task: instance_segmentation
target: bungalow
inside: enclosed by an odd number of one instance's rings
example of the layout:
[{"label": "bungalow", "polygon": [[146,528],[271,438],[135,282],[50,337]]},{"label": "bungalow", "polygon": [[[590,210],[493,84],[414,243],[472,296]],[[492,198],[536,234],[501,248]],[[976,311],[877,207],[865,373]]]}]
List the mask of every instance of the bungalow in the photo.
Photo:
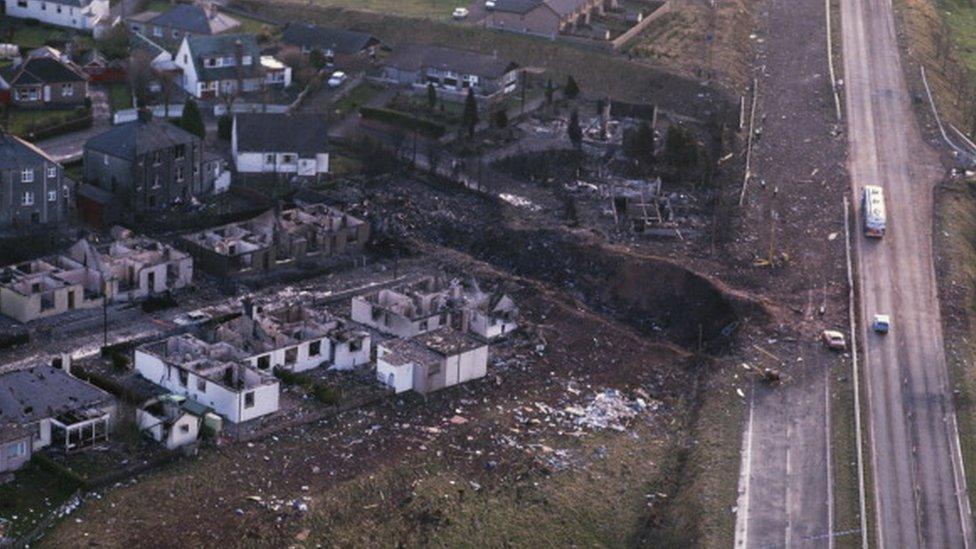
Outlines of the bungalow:
[{"label": "bungalow", "polygon": [[384,289],[351,298],[352,320],[396,337],[407,338],[450,327],[488,341],[510,333],[517,328],[518,309],[511,297],[498,290],[487,292],[481,290],[477,282],[472,280],[468,284],[431,277],[414,284],[390,289]]},{"label": "bungalow", "polygon": [[385,62],[379,77],[380,81],[399,86],[418,92],[424,92],[429,84],[433,84],[439,96],[450,101],[463,101],[471,88],[479,101],[494,102],[515,91],[518,85],[519,65],[512,61],[497,56],[437,46],[417,45],[407,45],[397,49]]},{"label": "bungalow", "polygon": [[126,19],[126,23],[132,32],[139,33],[163,44],[176,45],[187,36],[210,36],[228,32],[241,27],[241,22],[221,12],[215,3],[196,4],[179,3],[164,12],[149,11],[136,14]]},{"label": "bungalow", "polygon": [[0,70],[0,89],[9,93],[11,103],[16,106],[27,108],[82,105],[87,97],[89,76],[79,67],[53,48],[41,48],[30,53],[25,60]]},{"label": "bungalow", "polygon": [[302,115],[262,113],[241,113],[234,117],[231,145],[236,169],[240,173],[282,173],[303,176],[314,176],[329,173],[328,128],[325,116],[312,114]]},{"label": "bungalow", "polygon": [[116,403],[113,397],[104,391],[72,375],[64,369],[45,365],[39,365],[23,370],[19,370],[0,375],[0,447],[5,446],[10,453],[4,452],[4,461],[0,461],[0,472],[18,468],[29,459],[31,453],[52,445],[67,451],[72,451],[107,439],[116,417]]},{"label": "bungalow", "polygon": [[248,356],[245,360],[253,367],[263,371],[278,369],[301,372],[324,366],[330,369],[347,370],[370,363],[370,337],[368,333],[348,327],[346,323],[322,310],[308,308],[301,305],[287,305],[267,310],[262,306],[247,300],[243,303],[244,314],[224,323],[215,330],[214,340],[227,343],[242,351]]},{"label": "bungalow", "polygon": [[409,339],[397,339],[379,343],[377,347],[377,379],[397,393],[411,390],[424,394],[486,376],[488,356],[488,344],[461,332],[446,329],[429,333]]},{"label": "bungalow", "polygon": [[25,19],[34,19],[47,24],[71,28],[86,31],[91,31],[101,22],[110,18],[109,0],[5,0],[5,12],[7,16]]},{"label": "bungalow", "polygon": [[553,38],[561,33],[568,31],[577,26],[589,24],[593,14],[602,14],[605,10],[617,7],[619,0],[496,0],[485,21],[486,27]]},{"label": "bungalow", "polygon": [[222,276],[265,271],[303,261],[319,261],[343,254],[360,251],[369,239],[370,227],[368,223],[323,204],[311,204],[278,213],[271,211],[248,221],[221,226],[182,236],[180,243],[198,260],[202,267]]},{"label": "bungalow", "polygon": [[291,69],[271,57],[262,57],[255,36],[235,33],[234,35],[190,36],[184,38],[177,52],[175,63],[183,71],[182,87],[195,98],[210,99],[222,96],[235,96],[241,93],[257,92],[267,87],[288,87],[291,83]]},{"label": "bungalow", "polygon": [[175,394],[183,396],[211,409],[231,423],[242,423],[274,413],[278,410],[280,389],[278,380],[269,373],[257,370],[247,363],[245,354],[227,343],[208,343],[191,335],[185,334],[141,346],[135,350],[135,369],[144,378]]},{"label": "bungalow", "polygon": [[23,322],[60,315],[73,310],[101,307],[105,301],[129,301],[146,297],[153,294],[183,288],[191,283],[193,263],[190,256],[171,247],[143,237],[134,237],[125,230],[115,233],[119,238],[114,242],[96,246],[82,239],[63,254],[25,262],[0,269],[0,313]]},{"label": "bungalow", "polygon": [[303,23],[291,23],[284,30],[281,41],[286,48],[294,48],[299,50],[305,55],[317,50],[323,54],[327,63],[341,67],[346,67],[358,61],[367,60],[374,60],[381,49],[388,49],[380,40],[371,34],[343,29],[331,28]]}]

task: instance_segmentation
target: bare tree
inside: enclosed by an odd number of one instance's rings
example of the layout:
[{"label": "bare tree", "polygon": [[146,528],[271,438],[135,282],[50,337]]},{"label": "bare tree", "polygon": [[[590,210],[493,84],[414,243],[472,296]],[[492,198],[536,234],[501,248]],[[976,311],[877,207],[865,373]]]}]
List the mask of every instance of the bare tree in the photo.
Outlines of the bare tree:
[{"label": "bare tree", "polygon": [[136,100],[139,105],[145,105],[149,99],[151,83],[157,78],[156,73],[151,63],[151,58],[149,54],[143,50],[137,50],[132,55],[129,61],[128,72],[129,85]]}]

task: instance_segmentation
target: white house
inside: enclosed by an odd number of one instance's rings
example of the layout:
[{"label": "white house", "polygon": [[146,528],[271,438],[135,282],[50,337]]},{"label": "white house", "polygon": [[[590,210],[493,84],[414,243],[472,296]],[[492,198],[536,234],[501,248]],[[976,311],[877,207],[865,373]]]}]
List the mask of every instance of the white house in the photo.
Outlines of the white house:
[{"label": "white house", "polygon": [[174,60],[175,65],[182,70],[182,88],[195,97],[205,99],[257,92],[267,88],[283,88],[291,86],[291,68],[270,57],[263,57],[254,35],[236,34],[234,35],[188,36],[183,39]]},{"label": "white house", "polygon": [[110,0],[5,0],[6,16],[28,19],[36,19],[47,24],[91,32],[101,22],[108,19],[110,15]]},{"label": "white house", "polygon": [[202,418],[184,408],[182,404],[187,399],[173,395],[165,395],[157,399],[153,400],[137,410],[137,423],[141,431],[148,434],[152,438],[164,445],[167,449],[172,450],[197,442],[202,422]]},{"label": "white house", "polygon": [[455,310],[460,296],[459,289],[445,284],[440,279],[430,278],[415,284],[393,289],[383,289],[363,295],[353,297],[351,306],[352,320],[396,337],[407,338],[437,330],[451,325],[452,314]]},{"label": "white house", "polygon": [[256,370],[244,362],[244,356],[240,351],[225,343],[210,344],[190,335],[179,335],[156,343],[148,344],[138,348],[135,353],[135,368],[143,377],[175,394],[184,396],[212,409],[231,423],[243,423],[278,411],[280,389],[278,380],[268,373]]},{"label": "white house", "polygon": [[518,308],[510,296],[499,292],[484,294],[478,291],[474,291],[465,294],[465,306],[462,312],[463,317],[462,324],[466,324],[469,331],[487,340],[491,340],[508,334],[518,329]]},{"label": "white house", "polygon": [[285,173],[303,176],[313,176],[329,173],[328,130],[325,116],[310,114],[241,113],[234,116],[232,139],[232,152],[238,173]]},{"label": "white house", "polygon": [[397,393],[411,390],[424,394],[483,377],[487,374],[488,344],[465,333],[446,329],[425,334],[409,339],[396,339],[377,344],[377,379]]},{"label": "white house", "polygon": [[249,301],[244,301],[244,314],[222,324],[215,330],[214,339],[230,345],[239,350],[247,357],[245,361],[251,366],[262,371],[282,369],[294,372],[301,372],[324,366],[333,369],[350,369],[370,363],[370,338],[369,333],[347,327],[345,322],[322,310],[309,308],[299,305],[286,305],[268,310]]}]

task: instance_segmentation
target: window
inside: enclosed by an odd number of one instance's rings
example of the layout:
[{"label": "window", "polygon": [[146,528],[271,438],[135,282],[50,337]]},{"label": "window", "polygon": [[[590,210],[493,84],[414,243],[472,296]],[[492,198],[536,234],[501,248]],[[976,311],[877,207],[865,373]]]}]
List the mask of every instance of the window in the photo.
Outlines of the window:
[{"label": "window", "polygon": [[297,346],[286,350],[284,359],[285,363],[291,365],[297,363],[298,354],[298,350]]},{"label": "window", "polygon": [[273,154],[269,154],[265,155],[265,163],[268,164],[274,164],[275,162],[275,155]]},{"label": "window", "polygon": [[152,187],[153,189],[157,189],[161,187],[160,180],[160,176],[159,174],[155,174],[153,178],[153,183]]},{"label": "window", "polygon": [[22,169],[21,179],[23,183],[30,183],[34,181],[34,169]]},{"label": "window", "polygon": [[181,38],[178,30],[173,30],[172,33],[172,37],[175,39]]},{"label": "window", "polygon": [[26,8],[28,7],[28,3],[27,0],[18,0],[17,5],[18,7],[22,8]]},{"label": "window", "polygon": [[206,381],[203,379],[198,379],[197,384],[197,388],[198,392],[205,393],[206,393]]},{"label": "window", "polygon": [[108,164],[109,166],[109,157],[106,153],[103,158],[103,164],[107,166]]},{"label": "window", "polygon": [[259,369],[266,370],[270,367],[270,355],[264,355],[257,358],[257,365]]},{"label": "window", "polygon": [[21,442],[14,443],[7,446],[7,457],[13,459],[27,454],[27,444],[23,441],[19,441]]},{"label": "window", "polygon": [[161,162],[161,156],[159,151],[155,151],[153,154],[153,165],[159,165]]},{"label": "window", "polygon": [[47,3],[43,2],[41,4],[41,9],[42,11],[46,11],[46,4]]},{"label": "window", "polygon": [[47,170],[47,174],[49,178],[53,178],[57,176],[57,167],[53,165],[49,166]]},{"label": "window", "polygon": [[181,183],[184,179],[184,171],[183,166],[176,166],[175,170],[175,174],[176,180]]},{"label": "window", "polygon": [[51,202],[56,202],[58,199],[58,194],[57,190],[52,190],[48,191],[48,201]]},{"label": "window", "polygon": [[215,67],[217,66],[217,62],[216,58],[205,58],[204,63],[205,66],[210,68]]},{"label": "window", "polygon": [[74,95],[74,83],[66,83],[62,85],[62,96],[69,97]]},{"label": "window", "polygon": [[321,353],[321,341],[312,341],[309,346],[309,356],[319,356]]},{"label": "window", "polygon": [[419,331],[424,332],[428,331],[429,327],[428,319],[423,321],[419,323]]},{"label": "window", "polygon": [[184,434],[188,434],[190,432],[190,428],[189,424],[181,424],[180,427],[180,432]]},{"label": "window", "polygon": [[181,144],[174,147],[174,156],[176,160],[180,160],[185,158],[186,146]]},{"label": "window", "polygon": [[56,12],[59,14],[63,13],[62,12],[62,6],[58,5],[56,8]]},{"label": "window", "polygon": [[284,154],[282,157],[282,162],[285,164],[292,164],[294,163],[296,159],[296,155],[292,154]]},{"label": "window", "polygon": [[255,399],[253,390],[252,392],[245,393],[244,398],[244,408],[253,408],[255,404]]},{"label": "window", "polygon": [[22,206],[32,206],[35,202],[34,197],[34,193],[29,191],[25,191],[22,197]]},{"label": "window", "polygon": [[156,37],[162,37],[163,35],[163,28],[156,26],[153,31],[153,35]]},{"label": "window", "polygon": [[179,373],[179,382],[180,386],[185,387],[187,387],[188,383],[188,374],[189,373],[184,370],[180,370]]}]

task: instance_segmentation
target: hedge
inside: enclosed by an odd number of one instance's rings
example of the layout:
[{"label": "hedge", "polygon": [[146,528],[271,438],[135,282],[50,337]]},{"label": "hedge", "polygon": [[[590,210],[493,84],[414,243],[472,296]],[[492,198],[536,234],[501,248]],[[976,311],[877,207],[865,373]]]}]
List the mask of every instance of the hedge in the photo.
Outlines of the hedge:
[{"label": "hedge", "polygon": [[436,139],[441,137],[446,133],[446,129],[443,125],[399,111],[389,109],[368,107],[362,107],[359,112],[362,117],[366,119],[370,119],[389,124],[423,135],[427,137]]},{"label": "hedge", "polygon": [[91,114],[87,114],[84,116],[55,125],[28,130],[25,137],[31,141],[38,141],[85,129],[91,128],[93,124],[93,118]]}]

